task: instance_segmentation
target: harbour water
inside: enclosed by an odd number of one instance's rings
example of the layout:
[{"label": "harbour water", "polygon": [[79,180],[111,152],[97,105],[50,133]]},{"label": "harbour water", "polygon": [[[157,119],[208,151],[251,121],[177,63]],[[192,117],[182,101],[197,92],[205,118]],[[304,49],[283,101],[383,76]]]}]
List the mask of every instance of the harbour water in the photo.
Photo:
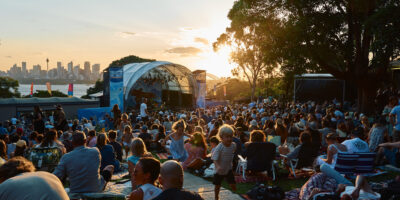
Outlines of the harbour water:
[{"label": "harbour water", "polygon": [[[87,89],[94,86],[94,84],[74,84],[74,87],[73,96],[77,97],[81,97],[84,95],[86,95]],[[22,96],[31,94],[30,93],[30,89],[31,85],[29,84],[20,84],[18,90],[21,94]],[[68,94],[68,89],[69,85],[67,84],[65,85],[51,85],[51,90],[53,91],[57,90],[65,94]],[[45,85],[34,85],[33,88],[33,92],[34,94],[36,90],[47,90],[47,86]]]}]

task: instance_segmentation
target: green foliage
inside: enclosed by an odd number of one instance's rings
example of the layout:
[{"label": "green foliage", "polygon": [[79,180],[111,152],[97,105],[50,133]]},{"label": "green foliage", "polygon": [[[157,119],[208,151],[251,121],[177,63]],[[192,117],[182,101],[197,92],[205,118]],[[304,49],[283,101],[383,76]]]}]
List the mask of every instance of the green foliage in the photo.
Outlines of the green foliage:
[{"label": "green foliage", "polygon": [[129,55],[129,56],[124,57],[120,59],[114,61],[108,66],[111,67],[122,67],[127,64],[132,63],[148,62],[152,62],[156,60],[154,59],[149,59],[141,58],[137,56],[133,55]]},{"label": "green foliage", "polygon": [[0,98],[5,98],[20,97],[20,93],[18,91],[19,84],[18,81],[8,77],[0,77]]},{"label": "green foliage", "polygon": [[91,87],[87,89],[87,94],[81,97],[85,99],[90,99],[90,96],[88,95],[94,94],[100,92],[102,92],[104,89],[104,81],[98,80],[97,80],[94,86],[95,87]]},{"label": "green foliage", "polygon": [[[68,95],[61,92],[57,90],[51,91],[52,93],[52,95],[49,94],[47,90],[36,90],[36,92],[31,96],[35,97],[43,98],[54,97],[68,97]],[[29,98],[30,96],[31,95],[26,95],[28,96],[24,96],[24,98]]]},{"label": "green foliage", "polygon": [[[228,15],[231,22],[231,27],[227,28],[227,33],[221,35],[217,43],[228,41],[232,38],[251,41],[255,38],[261,38],[255,41],[256,52],[263,53],[268,63],[279,63],[285,81],[293,81],[294,75],[303,73],[322,72],[333,74],[336,78],[345,80],[357,87],[360,95],[358,103],[362,110],[369,107],[376,88],[388,79],[390,70],[390,62],[400,56],[400,3],[396,0],[370,1],[357,0],[343,1],[330,1],[312,0],[308,1],[284,0],[237,0]],[[247,63],[252,59],[245,58]],[[247,37],[251,33],[255,37]],[[287,82],[285,86],[292,85]],[[286,88],[286,93],[291,90]]]}]

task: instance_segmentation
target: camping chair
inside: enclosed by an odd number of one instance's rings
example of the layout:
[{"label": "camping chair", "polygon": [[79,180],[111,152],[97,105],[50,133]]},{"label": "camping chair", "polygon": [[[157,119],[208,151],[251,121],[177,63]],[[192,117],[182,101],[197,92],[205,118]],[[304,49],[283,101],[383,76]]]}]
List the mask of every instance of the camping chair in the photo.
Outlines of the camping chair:
[{"label": "camping chair", "polygon": [[362,174],[372,173],[374,170],[374,161],[376,154],[377,153],[355,153],[351,154],[347,153],[338,153],[336,162],[335,166],[335,170],[341,174],[347,175]]},{"label": "camping chair", "polygon": [[[238,164],[236,169],[236,173],[238,174],[242,174],[243,181],[244,180],[246,180],[246,175],[245,175],[247,167],[247,160],[240,155],[238,155],[239,161],[238,159]],[[270,163],[272,164],[271,169],[274,182],[276,179],[276,173],[275,164],[277,164],[277,162],[278,161],[274,160]]]},{"label": "camping chair", "polygon": [[297,166],[299,159],[290,159],[285,155],[280,154],[280,156],[286,159],[287,160],[292,172],[293,175],[296,179],[296,174],[295,170]]}]

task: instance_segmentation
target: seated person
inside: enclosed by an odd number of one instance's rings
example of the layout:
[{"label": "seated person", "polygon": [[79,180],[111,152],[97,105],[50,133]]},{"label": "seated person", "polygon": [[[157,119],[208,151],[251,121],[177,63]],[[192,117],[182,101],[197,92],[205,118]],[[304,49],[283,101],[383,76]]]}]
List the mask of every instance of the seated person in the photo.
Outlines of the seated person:
[{"label": "seated person", "polygon": [[318,173],[313,176],[305,183],[301,189],[299,198],[302,200],[315,199],[315,200],[324,199],[340,200],[341,199],[345,200],[358,199],[372,199],[376,200],[380,199],[381,195],[373,191],[368,183],[367,179],[364,177],[359,175],[356,179],[355,186],[348,186],[344,184],[337,184],[334,179],[330,178],[323,173]]},{"label": "seated person", "polygon": [[105,187],[107,182],[110,181],[113,171],[114,167],[110,165],[104,168],[104,170],[100,172],[101,154],[97,148],[86,147],[86,137],[84,133],[78,131],[72,135],[72,142],[74,149],[70,152],[64,155],[61,159],[53,174],[57,176],[61,181],[68,176],[70,185],[70,193],[91,193],[102,192]]},{"label": "seated person", "polygon": [[[132,141],[131,146],[132,156],[128,157],[128,171],[131,177],[132,178],[134,172],[135,166],[141,157],[151,157],[151,154],[147,152],[147,149],[142,139],[138,138],[136,138]],[[136,184],[135,183],[133,180],[133,178],[131,182],[132,184],[132,188],[134,189],[136,188]]]},{"label": "seated person", "polygon": [[345,145],[338,143],[338,134],[336,133],[329,133],[326,137],[326,142],[328,145],[327,149],[327,153],[326,158],[323,156],[318,157],[317,162],[318,165],[327,164],[332,168],[334,168],[336,163],[337,155],[339,153],[343,153],[347,152],[347,148]]},{"label": "seated person", "polygon": [[148,133],[148,129],[146,125],[143,125],[141,129],[141,132],[138,137],[142,139],[143,140],[145,144],[147,149],[150,149],[152,141],[152,135]]},{"label": "seated person", "polygon": [[203,134],[197,132],[195,133],[194,133],[192,138],[189,141],[189,142],[184,145],[185,149],[188,153],[188,157],[182,164],[184,170],[188,168],[192,168],[192,169],[201,167],[203,161],[201,160],[205,159],[207,152],[207,145]]},{"label": "seated person", "polygon": [[297,169],[300,169],[304,167],[309,167],[313,165],[313,160],[317,157],[319,149],[316,148],[312,143],[311,139],[311,135],[307,132],[302,132],[300,136],[300,145],[295,148],[292,152],[288,153],[288,149],[284,147],[280,147],[279,150],[281,154],[286,155],[288,159],[298,159]]},{"label": "seated person", "polygon": [[139,160],[135,167],[134,172],[132,177],[137,185],[141,186],[133,190],[129,197],[129,200],[149,200],[154,198],[158,196],[162,191],[162,190],[154,185],[159,176],[160,170],[160,162],[155,159],[150,157],[146,158],[144,157]]},{"label": "seated person", "polygon": [[178,162],[170,160],[163,163],[160,170],[160,174],[159,181],[163,189],[162,193],[152,200],[168,200],[172,199],[189,200],[201,200],[203,199],[199,194],[184,190],[183,187],[184,178],[183,174],[184,174],[182,166]]},{"label": "seated person", "polygon": [[356,127],[358,128],[353,129],[351,133],[351,139],[345,140],[345,141],[341,143],[346,146],[349,153],[360,153],[369,152],[369,148],[368,143],[359,138],[364,138],[364,129],[360,127]]},{"label": "seated person", "polygon": [[275,144],[269,142],[265,142],[265,136],[263,132],[259,130],[255,130],[251,132],[250,137],[250,142],[246,143],[245,146],[245,150],[243,154],[244,157],[247,157],[247,169],[253,172],[257,172],[268,171],[269,175],[271,172],[271,164],[275,157],[276,152],[276,148]]},{"label": "seated person", "polygon": [[0,199],[5,200],[30,199],[53,200],[69,200],[68,196],[64,189],[62,184],[58,178],[52,174],[47,172],[34,172],[35,168],[31,162],[22,157],[14,157],[8,161],[0,167]]},{"label": "seated person", "polygon": [[378,165],[383,165],[384,161],[386,160],[389,164],[394,166],[400,168],[400,160],[398,160],[399,155],[400,153],[399,148],[400,150],[400,142],[395,142],[391,143],[383,143],[378,146],[380,147],[377,155],[377,159],[376,161]]},{"label": "seated person", "polygon": [[191,135],[185,133],[186,125],[185,120],[181,119],[179,120],[173,124],[172,128],[173,132],[171,134],[167,135],[163,143],[163,145],[165,145],[167,140],[171,140],[171,144],[169,148],[169,152],[171,153],[173,159],[183,162],[187,159],[188,155],[188,154],[184,147],[184,136],[191,137]]},{"label": "seated person", "polygon": [[104,133],[100,133],[97,137],[97,144],[96,146],[99,150],[101,154],[101,165],[100,170],[103,170],[106,166],[111,165],[115,166],[114,167],[114,171],[117,172],[120,170],[120,162],[116,159],[116,155],[112,146],[108,144],[108,139],[106,134]]},{"label": "seated person", "polygon": [[122,145],[118,142],[116,142],[117,132],[113,130],[112,130],[108,132],[109,140],[109,144],[113,146],[114,152],[115,150],[117,161],[118,159],[121,163],[122,161],[122,156],[123,154],[122,149]]}]

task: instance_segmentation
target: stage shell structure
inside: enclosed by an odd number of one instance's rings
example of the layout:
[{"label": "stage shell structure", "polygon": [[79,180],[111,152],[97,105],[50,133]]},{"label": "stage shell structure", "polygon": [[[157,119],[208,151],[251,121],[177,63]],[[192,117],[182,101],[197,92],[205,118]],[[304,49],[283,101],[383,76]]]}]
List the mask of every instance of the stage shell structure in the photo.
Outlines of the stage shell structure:
[{"label": "stage shell structure", "polygon": [[[198,72],[192,72],[187,68],[181,65],[163,61],[155,61],[153,62],[133,63],[125,65],[122,67],[110,67],[104,71],[104,79],[105,83],[109,82],[111,84],[105,84],[104,91],[104,97],[109,100],[109,106],[113,106],[114,104],[118,104],[122,110],[137,109],[142,101],[143,97],[149,100],[148,104],[159,106],[162,104],[169,108],[183,108],[196,107],[199,96],[198,77],[199,77]],[[204,80],[205,78],[205,71],[199,72],[204,74]]]}]

